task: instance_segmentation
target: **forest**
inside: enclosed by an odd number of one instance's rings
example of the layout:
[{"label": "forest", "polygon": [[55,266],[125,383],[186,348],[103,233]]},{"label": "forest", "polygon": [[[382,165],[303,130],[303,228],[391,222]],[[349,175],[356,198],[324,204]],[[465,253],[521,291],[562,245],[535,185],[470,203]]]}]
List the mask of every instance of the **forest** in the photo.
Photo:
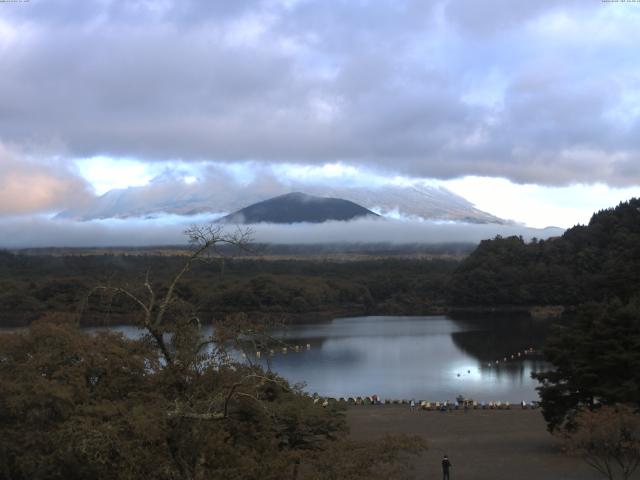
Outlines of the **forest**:
[{"label": "forest", "polygon": [[[195,306],[204,318],[221,318],[230,313],[255,312],[298,321],[308,318],[329,317],[337,315],[375,313],[424,313],[446,304],[446,283],[459,262],[449,258],[422,260],[391,258],[343,262],[337,261],[262,259],[237,257],[218,261],[197,263],[188,273],[179,287],[179,296]],[[147,273],[152,281],[160,285],[185,261],[183,256],[123,255],[40,255],[0,252],[0,318],[3,325],[25,325],[47,312],[76,312],[84,304],[89,291],[99,285],[120,285],[139,286]],[[131,323],[135,308],[126,298],[103,298],[93,297],[84,310],[82,320],[83,324],[102,324]]]},{"label": "forest", "polygon": [[588,301],[604,301],[615,298],[627,301],[640,290],[640,199],[632,199],[615,207],[597,212],[592,217],[588,225],[579,225],[569,229],[560,237],[526,242],[520,237],[498,238],[483,241],[452,273],[448,287],[449,300],[458,305],[558,305],[575,306]]}]

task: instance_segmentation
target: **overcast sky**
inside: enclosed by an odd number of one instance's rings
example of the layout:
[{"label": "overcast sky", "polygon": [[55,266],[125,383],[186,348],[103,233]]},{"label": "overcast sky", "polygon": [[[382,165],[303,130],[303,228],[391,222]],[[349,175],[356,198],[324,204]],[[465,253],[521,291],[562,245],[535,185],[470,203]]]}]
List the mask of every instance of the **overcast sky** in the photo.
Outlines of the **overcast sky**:
[{"label": "overcast sky", "polygon": [[564,227],[587,221],[591,212],[640,193],[640,3],[593,0],[233,0],[31,0],[27,2],[0,2],[0,219],[53,213],[89,201],[110,188],[148,184],[161,168],[183,171],[187,183],[201,180],[188,172],[191,165],[221,164],[241,172],[267,168],[282,175],[299,175],[308,169],[335,182],[346,182],[361,175],[441,184],[493,214],[535,226],[556,225]]}]

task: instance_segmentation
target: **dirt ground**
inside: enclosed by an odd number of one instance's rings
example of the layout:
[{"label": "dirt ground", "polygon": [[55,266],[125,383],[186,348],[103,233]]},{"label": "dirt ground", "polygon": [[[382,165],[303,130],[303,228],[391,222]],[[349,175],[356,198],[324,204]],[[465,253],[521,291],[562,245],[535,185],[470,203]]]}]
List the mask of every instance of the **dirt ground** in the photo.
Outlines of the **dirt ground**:
[{"label": "dirt ground", "polygon": [[401,405],[349,406],[347,417],[353,439],[375,439],[390,433],[403,433],[422,436],[428,441],[428,451],[414,461],[416,479],[442,479],[440,462],[444,454],[448,455],[452,464],[451,480],[601,480],[602,476],[575,457],[569,457],[559,451],[555,442],[546,430],[540,410],[470,410],[466,415],[462,410],[445,413],[430,411],[411,411],[409,406]]}]

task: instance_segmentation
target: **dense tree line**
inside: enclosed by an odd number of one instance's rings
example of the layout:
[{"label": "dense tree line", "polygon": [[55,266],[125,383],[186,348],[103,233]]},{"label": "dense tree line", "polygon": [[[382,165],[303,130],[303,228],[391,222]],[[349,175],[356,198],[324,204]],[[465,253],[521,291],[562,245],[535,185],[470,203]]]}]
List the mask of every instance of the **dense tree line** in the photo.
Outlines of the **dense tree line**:
[{"label": "dense tree line", "polygon": [[553,304],[576,305],[589,301],[605,301],[616,297],[627,301],[640,290],[640,199],[632,199],[613,208],[598,212],[593,215],[588,225],[574,227],[566,231],[561,237],[527,243],[520,237],[497,238],[483,241],[473,253],[463,261],[453,274],[449,286],[452,303],[464,305],[548,305]]},{"label": "dense tree line", "polygon": [[[299,316],[316,313],[330,316],[335,314],[398,313],[424,313],[445,303],[447,281],[458,261],[449,259],[416,260],[392,258],[343,262],[311,260],[273,260],[249,258],[233,258],[221,263],[199,263],[188,273],[178,288],[181,298],[196,306],[204,318],[221,317],[227,314],[241,312],[259,312],[269,314]],[[96,285],[141,285],[146,272],[159,286],[185,259],[180,256],[113,255],[31,255],[0,252],[0,323],[5,324],[27,324],[47,312],[75,312],[85,300],[88,291]],[[93,323],[128,322],[135,306],[125,298],[105,298],[92,298],[86,308],[83,322]]]},{"label": "dense tree line", "polygon": [[545,358],[554,365],[554,369],[533,375],[541,382],[539,390],[543,406],[543,413],[550,430],[561,428],[573,429],[575,417],[584,409],[592,410],[604,405],[628,404],[636,410],[640,407],[640,297],[634,297],[629,303],[623,303],[617,299],[605,304],[592,303],[581,306],[572,325],[559,327],[548,339],[544,349]]}]

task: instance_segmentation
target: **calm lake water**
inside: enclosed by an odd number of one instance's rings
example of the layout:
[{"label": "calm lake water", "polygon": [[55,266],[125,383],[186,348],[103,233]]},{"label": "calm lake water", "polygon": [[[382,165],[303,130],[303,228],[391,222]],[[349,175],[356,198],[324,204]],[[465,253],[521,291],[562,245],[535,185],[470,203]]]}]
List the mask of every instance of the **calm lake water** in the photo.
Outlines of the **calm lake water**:
[{"label": "calm lake water", "polygon": [[[306,382],[305,391],[336,397],[361,396],[377,394],[380,398],[399,399],[454,400],[458,394],[479,401],[506,401],[537,400],[536,382],[530,378],[531,372],[547,369],[548,365],[536,354],[516,355],[526,349],[540,347],[546,334],[547,324],[538,320],[516,317],[461,319],[438,316],[413,317],[401,316],[364,317],[342,318],[323,323],[295,325],[273,332],[273,336],[292,346],[301,345],[299,354],[289,348],[287,355],[280,352],[270,357],[263,351],[260,362],[293,383]],[[115,327],[129,337],[137,337],[138,331],[133,327]]]}]

